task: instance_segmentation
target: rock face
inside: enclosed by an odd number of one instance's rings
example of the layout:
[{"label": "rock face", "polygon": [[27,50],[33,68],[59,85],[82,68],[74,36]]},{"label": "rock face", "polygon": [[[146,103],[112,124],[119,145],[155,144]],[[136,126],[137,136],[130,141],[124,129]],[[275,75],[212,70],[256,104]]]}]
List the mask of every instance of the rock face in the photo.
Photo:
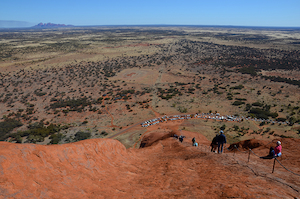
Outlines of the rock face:
[{"label": "rock face", "polygon": [[[272,175],[273,160],[262,160],[252,156],[251,161],[247,163],[248,156],[244,154],[233,153],[217,154],[209,152],[208,140],[198,134],[183,133],[186,137],[182,143],[174,138],[159,134],[148,135],[147,139],[153,144],[145,143],[145,147],[140,149],[126,149],[119,141],[108,139],[92,139],[70,144],[48,146],[29,144],[14,144],[0,141],[0,198],[229,198],[233,197],[242,198],[291,198],[299,196],[300,186],[299,177],[291,174],[277,164]],[[295,164],[294,160],[295,156],[289,156],[288,144],[284,148],[285,159],[280,160],[299,174],[299,154]],[[299,146],[298,140],[282,140],[283,145],[287,143]],[[191,147],[191,140],[194,136],[200,147]],[[269,150],[263,147],[258,153],[265,154]],[[160,136],[164,138],[158,140]]]},{"label": "rock face", "polygon": [[74,27],[71,25],[60,24],[48,23],[40,23],[32,27],[37,28],[49,28],[64,27]]}]

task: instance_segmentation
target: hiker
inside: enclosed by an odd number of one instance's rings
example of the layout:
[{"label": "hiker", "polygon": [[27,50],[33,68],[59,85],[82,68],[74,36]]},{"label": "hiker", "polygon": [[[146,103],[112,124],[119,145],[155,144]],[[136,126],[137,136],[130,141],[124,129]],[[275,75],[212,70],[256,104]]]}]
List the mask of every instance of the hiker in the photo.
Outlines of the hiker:
[{"label": "hiker", "polygon": [[281,151],[282,149],[281,142],[279,141],[277,141],[277,145],[274,149],[274,156],[276,157],[280,157],[282,155]]},{"label": "hiker", "polygon": [[219,133],[221,134],[217,137],[218,147],[218,153],[222,153],[223,151],[223,145],[227,143],[226,140],[226,138],[223,131],[221,130]]},{"label": "hiker", "polygon": [[273,159],[275,156],[274,148],[272,147],[270,147],[269,152],[270,153],[266,156],[259,157],[262,159]]},{"label": "hiker", "polygon": [[179,137],[179,141],[182,142],[183,142],[183,138],[186,137],[181,135]]},{"label": "hiker", "polygon": [[195,143],[194,141],[193,146],[198,147],[198,143],[196,141]]},{"label": "hiker", "polygon": [[178,135],[174,134],[173,137],[177,139],[178,139]]},{"label": "hiker", "polygon": [[192,140],[193,145],[195,142],[195,136]]},{"label": "hiker", "polygon": [[270,147],[269,154],[267,157],[273,157],[275,155],[274,150],[274,148],[272,147]]},{"label": "hiker", "polygon": [[210,146],[212,147],[211,150],[211,152],[216,152],[216,151],[218,144],[217,140],[218,138],[218,134],[216,134],[216,135],[213,139]]},{"label": "hiker", "polygon": [[274,148],[272,147],[270,147],[269,154],[268,156],[265,156],[269,158],[279,157],[283,154],[281,152],[282,148],[280,140],[279,142],[278,140],[276,144],[278,145]]}]

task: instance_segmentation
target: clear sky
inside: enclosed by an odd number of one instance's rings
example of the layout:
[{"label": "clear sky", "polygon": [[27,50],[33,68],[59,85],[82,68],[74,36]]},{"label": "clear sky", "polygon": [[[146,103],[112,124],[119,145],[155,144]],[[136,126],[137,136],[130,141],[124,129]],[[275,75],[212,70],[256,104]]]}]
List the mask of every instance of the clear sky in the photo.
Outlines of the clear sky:
[{"label": "clear sky", "polygon": [[0,22],[17,21],[27,22],[33,25],[41,22],[46,23],[50,22],[60,24],[85,25],[154,25],[158,24],[175,25],[223,25],[246,26],[268,26],[291,27],[300,27],[300,0],[202,0],[183,0],[185,1],[174,0],[83,0],[0,0]]}]

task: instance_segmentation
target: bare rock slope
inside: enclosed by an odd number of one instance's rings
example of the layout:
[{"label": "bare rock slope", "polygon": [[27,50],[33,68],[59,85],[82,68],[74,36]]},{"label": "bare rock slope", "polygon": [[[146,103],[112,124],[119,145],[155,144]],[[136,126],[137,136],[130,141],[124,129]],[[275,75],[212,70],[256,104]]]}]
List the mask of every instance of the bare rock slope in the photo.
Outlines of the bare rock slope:
[{"label": "bare rock slope", "polygon": [[[300,186],[299,176],[294,175],[282,168],[278,163],[275,167],[275,172],[271,174],[273,160],[262,160],[252,155],[249,164],[247,160],[247,154],[228,152],[224,154],[216,154],[209,151],[208,140],[198,134],[185,132],[186,139],[181,143],[176,139],[160,134],[149,134],[144,141],[146,147],[139,149],[126,149],[119,141],[108,139],[92,139],[70,144],[45,146],[30,144],[16,144],[0,142],[0,198],[230,198],[234,197],[239,198],[295,198],[299,196]],[[294,171],[299,172],[299,155],[294,155],[293,150],[299,150],[299,141],[286,139],[282,142],[285,143],[285,156],[281,161]],[[268,146],[257,144],[258,148],[252,149],[258,154],[266,154]],[[191,147],[191,140],[195,135],[200,147]],[[243,142],[240,146],[241,151],[248,147]],[[152,144],[147,144],[145,140],[149,140]],[[255,141],[251,141],[251,147]]]}]

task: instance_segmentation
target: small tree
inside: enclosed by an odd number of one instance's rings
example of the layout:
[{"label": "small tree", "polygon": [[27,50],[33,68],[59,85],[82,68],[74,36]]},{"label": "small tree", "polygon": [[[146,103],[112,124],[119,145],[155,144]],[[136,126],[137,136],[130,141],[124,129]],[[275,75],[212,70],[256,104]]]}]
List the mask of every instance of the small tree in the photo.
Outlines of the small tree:
[{"label": "small tree", "polygon": [[225,130],[226,126],[224,123],[220,128],[221,130]]},{"label": "small tree", "polygon": [[75,135],[74,141],[78,141],[87,139],[91,137],[91,133],[89,132],[78,131]]}]

